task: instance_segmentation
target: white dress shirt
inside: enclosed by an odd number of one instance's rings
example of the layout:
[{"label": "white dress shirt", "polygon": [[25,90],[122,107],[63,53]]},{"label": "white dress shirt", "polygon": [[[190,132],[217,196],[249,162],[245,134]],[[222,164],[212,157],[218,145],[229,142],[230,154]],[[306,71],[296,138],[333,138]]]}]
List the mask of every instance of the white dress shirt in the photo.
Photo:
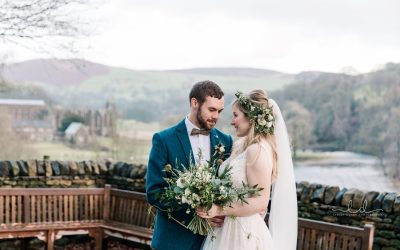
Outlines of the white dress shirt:
[{"label": "white dress shirt", "polygon": [[204,135],[191,135],[191,132],[193,128],[200,129],[196,126],[186,117],[185,122],[192,150],[195,160],[196,163],[198,163],[198,153],[200,149],[202,153],[203,162],[211,160],[210,159],[210,135],[206,136]]}]

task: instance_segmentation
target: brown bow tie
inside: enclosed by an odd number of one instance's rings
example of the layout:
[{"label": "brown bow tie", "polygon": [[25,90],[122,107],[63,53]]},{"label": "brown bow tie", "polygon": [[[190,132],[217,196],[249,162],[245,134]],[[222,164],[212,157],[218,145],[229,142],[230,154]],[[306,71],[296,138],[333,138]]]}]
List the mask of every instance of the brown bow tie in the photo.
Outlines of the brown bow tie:
[{"label": "brown bow tie", "polygon": [[191,132],[191,136],[196,135],[203,135],[208,136],[210,134],[210,130],[200,129],[193,128]]}]

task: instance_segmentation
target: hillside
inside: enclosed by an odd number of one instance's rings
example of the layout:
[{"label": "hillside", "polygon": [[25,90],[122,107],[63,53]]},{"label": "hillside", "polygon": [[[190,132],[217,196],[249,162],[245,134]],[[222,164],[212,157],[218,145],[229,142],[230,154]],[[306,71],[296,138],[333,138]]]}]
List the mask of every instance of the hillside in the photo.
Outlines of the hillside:
[{"label": "hillside", "polygon": [[[92,107],[102,107],[107,100],[115,101],[123,117],[138,119],[144,121],[163,121],[168,115],[181,114],[187,112],[187,106],[182,107],[181,102],[186,102],[188,93],[192,85],[196,82],[207,79],[217,82],[228,95],[232,95],[237,90],[247,91],[251,89],[262,88],[270,91],[281,89],[293,81],[294,75],[264,69],[242,68],[201,68],[158,71],[142,71],[108,66],[77,59],[73,60],[64,60],[47,59],[43,60],[33,60],[4,66],[3,74],[4,78],[15,85],[25,89],[29,84],[45,91],[54,103],[73,108]],[[158,114],[149,114],[148,109],[160,110]]]},{"label": "hillside", "polygon": [[42,60],[32,60],[14,64],[6,65],[3,71],[4,78],[15,83],[31,83],[42,86],[48,87],[51,89],[55,87],[77,88],[81,91],[92,91],[101,93],[105,91],[110,91],[117,96],[121,93],[124,97],[127,90],[133,92],[143,89],[163,89],[180,88],[183,86],[190,85],[197,81],[208,79],[218,82],[227,92],[239,88],[245,91],[252,88],[263,87],[272,90],[281,88],[293,80],[293,75],[270,70],[247,68],[200,68],[176,70],[156,71],[141,71],[108,66],[78,59],[65,60],[47,59]]}]

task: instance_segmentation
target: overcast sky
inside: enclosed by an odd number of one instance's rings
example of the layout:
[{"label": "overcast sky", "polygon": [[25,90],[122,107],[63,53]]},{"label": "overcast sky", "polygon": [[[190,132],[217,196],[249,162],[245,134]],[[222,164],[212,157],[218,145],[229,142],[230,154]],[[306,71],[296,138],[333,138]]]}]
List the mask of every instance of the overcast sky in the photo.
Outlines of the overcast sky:
[{"label": "overcast sky", "polygon": [[[92,37],[80,40],[80,56],[88,60],[114,66],[119,66],[135,69],[177,69],[199,67],[251,67],[271,69],[291,73],[309,70],[340,72],[345,67],[353,67],[360,72],[365,72],[376,68],[388,62],[400,62],[400,0],[394,0],[291,0],[203,0],[199,1],[187,0],[101,0],[101,5],[84,13],[94,33]],[[46,56],[15,47],[7,47],[11,60],[16,61]],[[63,57],[57,51],[53,54]]]}]

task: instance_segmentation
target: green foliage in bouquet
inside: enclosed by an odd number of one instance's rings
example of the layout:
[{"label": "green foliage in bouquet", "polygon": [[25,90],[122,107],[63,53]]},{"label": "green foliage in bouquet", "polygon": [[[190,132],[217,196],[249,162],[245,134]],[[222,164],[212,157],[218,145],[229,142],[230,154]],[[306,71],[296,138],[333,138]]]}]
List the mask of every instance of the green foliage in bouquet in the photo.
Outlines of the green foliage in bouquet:
[{"label": "green foliage in bouquet", "polygon": [[[218,175],[217,173],[219,165],[221,161],[216,159],[206,162],[202,161],[202,156],[200,151],[198,163],[193,164],[191,160],[188,167],[182,165],[182,170],[174,168],[170,165],[166,165],[165,170],[170,177],[164,179],[169,186],[164,188],[164,192],[160,194],[159,199],[168,209],[166,211],[171,219],[173,211],[181,210],[185,204],[187,208],[186,213],[190,213],[192,209],[202,208],[208,210],[211,208],[213,203],[220,206],[222,209],[231,206],[232,203],[237,202],[247,203],[246,197],[253,195],[258,195],[261,190],[257,185],[250,187],[243,183],[242,187],[238,188],[233,185],[231,173],[232,168],[228,166]],[[208,219],[201,218],[195,214],[187,228],[197,234],[206,235],[212,232],[213,228]]]}]

